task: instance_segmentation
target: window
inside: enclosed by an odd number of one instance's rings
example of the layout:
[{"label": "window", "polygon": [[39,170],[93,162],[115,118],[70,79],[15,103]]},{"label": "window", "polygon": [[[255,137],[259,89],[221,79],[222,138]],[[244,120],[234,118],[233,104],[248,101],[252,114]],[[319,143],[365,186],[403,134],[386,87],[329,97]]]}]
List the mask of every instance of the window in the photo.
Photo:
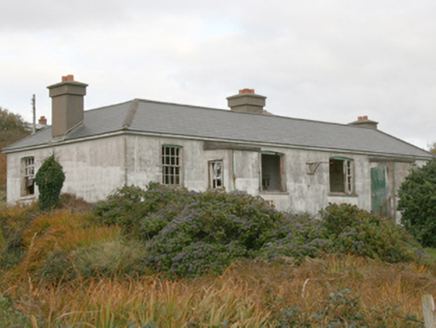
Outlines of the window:
[{"label": "window", "polygon": [[223,188],[223,163],[220,159],[219,161],[213,161],[209,162],[209,187],[213,189],[216,189]]},{"label": "window", "polygon": [[351,194],[354,192],[353,169],[353,160],[344,158],[335,157],[330,159],[329,165],[330,181],[330,192],[336,193],[340,193]]},{"label": "window", "polygon": [[282,173],[283,161],[283,155],[281,154],[269,152],[268,153],[264,152],[266,153],[261,153],[261,189],[264,191],[284,191],[284,186]]},{"label": "window", "polygon": [[162,148],[162,184],[169,185],[181,185],[181,147],[175,146],[164,145]]},{"label": "window", "polygon": [[22,184],[21,195],[23,196],[34,195],[34,174],[35,176],[34,167],[34,157],[26,157],[21,159],[22,165]]}]

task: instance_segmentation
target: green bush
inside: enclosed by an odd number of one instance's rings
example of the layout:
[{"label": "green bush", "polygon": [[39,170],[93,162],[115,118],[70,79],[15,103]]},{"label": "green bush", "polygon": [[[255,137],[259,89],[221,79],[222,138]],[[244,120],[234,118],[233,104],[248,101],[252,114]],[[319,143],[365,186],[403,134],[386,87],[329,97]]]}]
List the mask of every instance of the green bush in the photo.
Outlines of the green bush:
[{"label": "green bush", "polygon": [[423,254],[417,242],[401,227],[389,220],[347,204],[337,205],[330,205],[323,210],[321,220],[312,220],[308,217],[301,218],[276,211],[263,200],[241,192],[230,193],[210,191],[201,193],[152,183],[147,191],[134,187],[124,187],[106,201],[96,205],[95,213],[105,224],[115,224],[123,227],[125,232],[146,242],[145,263],[154,270],[176,276],[194,275],[206,271],[221,272],[234,261],[243,258],[253,258],[274,259],[286,257],[292,257],[299,261],[306,257],[317,257],[329,252],[347,253],[367,256],[393,262],[420,260]]},{"label": "green bush", "polygon": [[[94,207],[94,211],[100,218],[102,222],[109,225],[114,224],[123,228],[125,232],[135,235],[140,234],[141,227],[143,226],[148,237],[152,237],[156,234],[164,227],[182,210],[188,190],[182,188],[178,189],[166,187],[157,183],[150,183],[147,187],[147,191],[135,186],[125,186],[121,188],[114,194],[110,196],[104,201],[99,203]],[[154,216],[154,219],[144,223],[142,221],[145,216]],[[165,210],[165,217],[159,214],[160,210]]]},{"label": "green bush", "polygon": [[332,247],[327,230],[321,221],[307,217],[303,219],[296,217],[288,216],[285,222],[272,231],[267,241],[259,251],[259,256],[268,259],[279,259],[285,257],[292,257],[299,261],[307,257],[318,257],[330,251]]},{"label": "green bush", "polygon": [[38,187],[39,191],[39,199],[40,209],[44,211],[49,210],[55,207],[59,200],[60,192],[64,183],[65,177],[62,167],[59,163],[55,158],[54,154],[46,158],[36,174],[35,179],[35,183]]},{"label": "green bush", "polygon": [[[182,211],[157,234],[153,237],[147,247],[149,252],[147,260],[149,265],[159,271],[167,271],[175,275],[190,275],[209,270],[220,272],[235,260],[244,257],[254,257],[259,249],[265,244],[274,229],[281,225],[285,218],[283,214],[275,210],[262,200],[241,192],[227,193],[210,191],[202,193],[189,193],[185,199],[186,203]],[[155,215],[143,219],[144,235],[148,235],[147,227],[151,225],[148,221],[156,220]],[[159,213],[164,218],[166,214],[164,210]]]},{"label": "green bush", "polygon": [[357,206],[348,204],[331,204],[321,211],[322,221],[332,242],[333,248],[337,252],[367,256],[373,258],[378,258],[385,261],[392,262],[399,262],[419,260],[423,258],[423,251],[418,243],[407,232],[402,226],[396,224],[389,219],[381,217],[376,213],[359,209]]},{"label": "green bush", "polygon": [[400,199],[398,207],[402,214],[402,223],[419,242],[425,247],[436,247],[436,159],[434,159],[421,168],[415,167],[411,169],[409,174],[399,188],[398,195]]}]

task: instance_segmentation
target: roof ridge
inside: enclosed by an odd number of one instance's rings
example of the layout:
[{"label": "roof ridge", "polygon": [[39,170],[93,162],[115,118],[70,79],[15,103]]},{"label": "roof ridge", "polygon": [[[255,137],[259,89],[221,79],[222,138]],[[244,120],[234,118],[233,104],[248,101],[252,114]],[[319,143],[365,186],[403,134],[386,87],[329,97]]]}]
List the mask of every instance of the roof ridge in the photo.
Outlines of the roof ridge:
[{"label": "roof ridge", "polygon": [[[351,125],[348,123],[344,123],[325,121],[287,116],[275,114],[264,109],[264,110],[270,114],[258,113],[253,113],[239,112],[233,111],[229,109],[218,108],[184,104],[169,102],[151,100],[140,98],[138,98],[139,101],[164,105],[171,105],[184,107],[202,110],[209,110],[228,113],[231,113],[231,115],[245,115],[274,118],[300,121],[324,124],[354,128],[365,128],[360,126]],[[375,131],[381,131],[376,129],[372,129]]]},{"label": "roof ridge", "polygon": [[135,98],[132,102],[123,123],[123,129],[128,129],[130,126],[132,122],[139,104],[139,99],[137,98]]}]

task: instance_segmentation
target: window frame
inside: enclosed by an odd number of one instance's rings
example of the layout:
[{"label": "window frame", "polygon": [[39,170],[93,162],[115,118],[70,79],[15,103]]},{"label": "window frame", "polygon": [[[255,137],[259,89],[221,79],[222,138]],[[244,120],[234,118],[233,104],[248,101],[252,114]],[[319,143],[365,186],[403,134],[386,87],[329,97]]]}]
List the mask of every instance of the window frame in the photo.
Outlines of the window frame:
[{"label": "window frame", "polygon": [[[259,189],[261,192],[268,193],[268,192],[275,193],[285,193],[286,191],[286,185],[284,167],[285,154],[277,152],[267,151],[263,151],[259,152]],[[263,155],[276,156],[278,157],[279,161],[279,179],[280,177],[279,185],[280,185],[279,189],[265,189],[264,184],[264,176],[262,167],[263,165]]]},{"label": "window frame", "polygon": [[[35,196],[35,160],[34,156],[27,156],[22,158],[21,159],[21,186],[20,197],[30,197]],[[29,185],[29,180],[31,182]]]},{"label": "window frame", "polygon": [[[217,190],[221,189],[225,189],[224,184],[224,161],[221,159],[217,159],[219,160],[214,160],[208,161],[208,188],[211,189]],[[220,177],[218,178],[215,174],[214,168],[213,166],[217,164],[219,164],[221,167]],[[221,186],[217,186],[217,181],[221,182]]]},{"label": "window frame", "polygon": [[[342,157],[339,156],[329,157],[329,190],[330,194],[335,195],[346,195],[355,196],[355,170],[354,159],[350,158]],[[333,165],[332,161],[337,161],[335,162],[342,161],[342,168],[343,180],[342,184],[343,188],[343,191],[332,191],[332,176],[331,172],[332,172],[331,166]]]},{"label": "window frame", "polygon": [[[183,147],[178,145],[164,144],[161,147],[161,182],[163,185],[174,186],[179,186],[183,185]],[[168,149],[169,151],[169,155],[164,151]],[[175,159],[175,163],[171,163],[173,158]],[[174,151],[174,154],[171,152]]]}]

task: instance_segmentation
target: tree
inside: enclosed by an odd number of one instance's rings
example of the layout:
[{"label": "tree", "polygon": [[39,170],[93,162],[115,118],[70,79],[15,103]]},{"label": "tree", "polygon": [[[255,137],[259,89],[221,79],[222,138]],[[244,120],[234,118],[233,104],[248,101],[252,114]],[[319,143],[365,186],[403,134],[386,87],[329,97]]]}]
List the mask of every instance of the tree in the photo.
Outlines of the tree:
[{"label": "tree", "polygon": [[429,148],[429,152],[430,152],[435,155],[436,155],[436,142],[431,143],[433,144],[430,143],[428,146]]},{"label": "tree", "polygon": [[[0,149],[1,149],[29,135],[31,133],[25,129],[26,124],[20,115],[11,113],[7,110],[0,107]],[[0,186],[6,185],[6,154],[0,153]]]},{"label": "tree", "polygon": [[426,247],[436,247],[436,158],[435,158],[422,167],[413,167],[403,183],[400,186],[398,194],[400,198],[398,208],[402,213],[402,221],[406,229],[419,241]]},{"label": "tree", "polygon": [[36,174],[35,178],[35,182],[38,187],[39,191],[39,198],[40,206],[39,204],[41,210],[49,210],[55,207],[59,200],[60,192],[62,188],[65,177],[62,166],[60,164],[55,158],[54,154],[45,159],[43,163]]}]

